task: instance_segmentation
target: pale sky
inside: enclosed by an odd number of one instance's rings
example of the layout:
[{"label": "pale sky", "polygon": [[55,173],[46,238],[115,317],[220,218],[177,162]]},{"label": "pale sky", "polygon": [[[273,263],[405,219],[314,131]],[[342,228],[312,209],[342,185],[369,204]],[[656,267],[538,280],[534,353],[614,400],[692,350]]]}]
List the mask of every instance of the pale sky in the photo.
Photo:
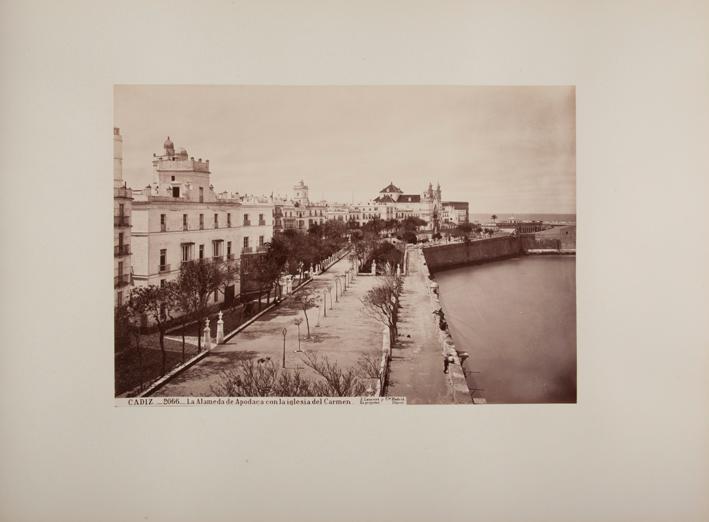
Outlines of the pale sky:
[{"label": "pale sky", "polygon": [[151,182],[152,153],[161,153],[164,140],[169,135],[177,148],[183,147],[195,158],[209,159],[214,189],[244,193],[293,195],[292,187],[301,177],[310,188],[311,200],[364,201],[376,196],[378,191],[392,181],[406,193],[420,194],[430,182],[441,184],[444,200],[469,201],[471,213],[575,213],[575,91],[573,87],[351,86],[115,86],[115,125],[120,127],[124,142],[124,177],[132,188],[141,188]]}]

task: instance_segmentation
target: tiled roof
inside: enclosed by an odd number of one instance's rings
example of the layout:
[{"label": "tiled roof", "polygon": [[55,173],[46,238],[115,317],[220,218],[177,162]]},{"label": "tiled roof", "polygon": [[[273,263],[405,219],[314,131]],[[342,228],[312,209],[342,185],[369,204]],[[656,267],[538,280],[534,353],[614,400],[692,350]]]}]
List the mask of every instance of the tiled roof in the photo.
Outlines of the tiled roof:
[{"label": "tiled roof", "polygon": [[386,196],[380,196],[374,199],[375,202],[380,203],[390,203],[395,201],[388,195],[384,195]]},{"label": "tiled roof", "polygon": [[381,193],[402,193],[401,189],[400,189],[394,185],[390,181],[390,184],[386,187],[379,192]]},{"label": "tiled roof", "polygon": [[417,203],[421,201],[421,196],[419,195],[407,195],[403,194],[398,198],[397,202]]}]

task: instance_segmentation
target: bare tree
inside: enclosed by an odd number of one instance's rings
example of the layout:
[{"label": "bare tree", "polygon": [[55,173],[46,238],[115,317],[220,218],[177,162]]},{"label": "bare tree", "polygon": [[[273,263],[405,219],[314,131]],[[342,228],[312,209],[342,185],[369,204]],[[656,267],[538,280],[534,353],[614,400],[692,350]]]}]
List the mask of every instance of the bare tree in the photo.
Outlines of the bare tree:
[{"label": "bare tree", "polygon": [[267,396],[294,397],[313,396],[312,383],[301,374],[300,370],[284,370],[269,359],[262,358],[239,362],[235,370],[222,371],[217,384],[211,388],[212,393],[217,396],[244,397],[263,397]]},{"label": "bare tree", "polygon": [[365,395],[366,390],[366,386],[363,381],[363,377],[356,368],[344,369],[340,368],[336,362],[332,362],[325,356],[321,358],[314,352],[305,352],[303,363],[310,368],[323,379],[314,383],[312,388],[315,396],[328,396],[349,397]]},{"label": "bare tree", "polygon": [[365,296],[360,299],[363,305],[363,309],[366,314],[380,322],[389,329],[390,339],[392,344],[396,341],[397,329],[399,300],[402,289],[402,278],[392,273],[390,268],[381,279],[381,284],[369,290]]},{"label": "bare tree", "polygon": [[307,330],[307,334],[306,339],[310,340],[311,336],[310,331],[309,320],[307,312],[308,309],[314,307],[316,304],[316,296],[313,292],[308,289],[302,289],[299,293],[295,295],[294,302],[298,304],[302,309],[304,314]]}]

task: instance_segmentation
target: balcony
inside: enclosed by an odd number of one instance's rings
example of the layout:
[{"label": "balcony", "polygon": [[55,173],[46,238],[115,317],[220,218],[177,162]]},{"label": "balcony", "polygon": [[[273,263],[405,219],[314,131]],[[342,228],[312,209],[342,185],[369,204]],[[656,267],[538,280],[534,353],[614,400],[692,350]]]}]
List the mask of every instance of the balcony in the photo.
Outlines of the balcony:
[{"label": "balcony", "polygon": [[247,246],[242,248],[242,254],[248,254],[253,253],[253,248],[251,247]]},{"label": "balcony", "polygon": [[114,216],[114,226],[117,227],[130,227],[130,216],[124,215],[120,215],[118,216]]},{"label": "balcony", "polygon": [[119,188],[114,188],[114,198],[125,198],[127,199],[132,198],[132,189],[131,189],[124,187],[117,187]]},{"label": "balcony", "polygon": [[215,262],[223,262],[224,260],[224,256],[220,255],[216,255],[212,257],[212,261]]},{"label": "balcony", "polygon": [[125,286],[130,284],[131,280],[131,278],[130,274],[120,274],[122,275],[114,276],[114,287],[117,288]]},{"label": "balcony", "polygon": [[244,220],[243,222],[243,226],[251,226],[251,221],[249,220]]},{"label": "balcony", "polygon": [[266,221],[264,220],[259,220],[258,224],[260,225],[258,226],[264,226],[266,225]]},{"label": "balcony", "polygon": [[114,255],[115,257],[124,256],[130,255],[130,245],[126,244],[122,244],[124,245],[118,245],[114,246]]},{"label": "balcony", "polygon": [[266,245],[259,245],[256,250],[257,252],[262,253],[267,251],[267,249]]},{"label": "balcony", "polygon": [[163,264],[159,265],[159,273],[165,273],[170,272],[170,264]]},{"label": "balcony", "polygon": [[226,259],[230,261],[235,259],[235,255],[232,253],[230,253],[226,255]]}]

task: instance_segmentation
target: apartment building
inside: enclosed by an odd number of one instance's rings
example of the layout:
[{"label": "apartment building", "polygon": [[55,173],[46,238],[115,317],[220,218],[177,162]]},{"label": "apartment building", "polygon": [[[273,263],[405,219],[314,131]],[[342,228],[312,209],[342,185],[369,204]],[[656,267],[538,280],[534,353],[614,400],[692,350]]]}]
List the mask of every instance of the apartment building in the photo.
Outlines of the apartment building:
[{"label": "apartment building", "polygon": [[132,193],[123,179],[123,169],[122,138],[119,128],[113,127],[113,165],[113,189],[114,209],[113,214],[114,244],[114,306],[120,306],[125,303],[132,284],[131,271],[131,221]]},{"label": "apartment building", "polygon": [[[204,258],[216,262],[233,263],[237,269],[242,256],[264,251],[273,234],[273,204],[270,199],[224,192],[217,194],[211,184],[209,160],[191,158],[183,147],[177,151],[169,137],[163,145],[163,154],[153,156],[153,182],[143,190],[134,192],[132,240],[133,246],[133,278],[136,285],[159,285],[177,278],[182,263]],[[240,293],[239,282],[235,281],[226,290],[225,295],[215,294],[210,302],[217,303],[223,300],[229,303]]]}]

